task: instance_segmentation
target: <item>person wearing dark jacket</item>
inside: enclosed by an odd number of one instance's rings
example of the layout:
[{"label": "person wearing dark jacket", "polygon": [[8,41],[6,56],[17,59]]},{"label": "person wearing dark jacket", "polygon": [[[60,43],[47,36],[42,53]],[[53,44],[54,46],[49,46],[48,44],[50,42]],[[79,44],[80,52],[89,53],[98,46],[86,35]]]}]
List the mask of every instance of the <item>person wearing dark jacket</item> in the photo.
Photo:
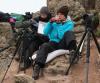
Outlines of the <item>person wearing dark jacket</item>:
[{"label": "person wearing dark jacket", "polygon": [[30,27],[32,29],[33,33],[31,34],[32,36],[32,38],[30,38],[31,36],[29,36],[23,39],[23,48],[22,46],[23,49],[21,55],[21,56],[25,57],[23,58],[24,62],[23,60],[20,66],[21,68],[21,70],[28,68],[30,66],[31,62],[29,59],[29,57],[31,57],[33,53],[39,49],[39,46],[45,42],[48,42],[49,40],[50,39],[46,36],[42,34],[37,33],[38,31],[39,22],[42,21],[42,22],[46,22],[46,23],[50,20],[51,16],[51,15],[47,7],[42,7],[40,10],[40,16],[34,18],[24,22],[20,25],[20,27],[25,28],[29,28]]},{"label": "person wearing dark jacket", "polygon": [[41,70],[41,68],[44,68],[45,66],[45,64],[48,54],[49,53],[55,50],[60,49],[66,49],[70,51],[76,50],[77,47],[75,37],[74,32],[72,31],[74,27],[74,22],[72,20],[68,20],[67,18],[68,12],[69,11],[67,6],[63,6],[59,9],[58,9],[56,17],[54,17],[49,21],[44,29],[44,35],[48,36],[50,40],[48,41],[50,42],[47,42],[41,45],[37,53],[37,56],[35,60],[35,65],[33,69],[34,69],[33,72],[33,79],[37,80],[39,78],[39,74]]}]

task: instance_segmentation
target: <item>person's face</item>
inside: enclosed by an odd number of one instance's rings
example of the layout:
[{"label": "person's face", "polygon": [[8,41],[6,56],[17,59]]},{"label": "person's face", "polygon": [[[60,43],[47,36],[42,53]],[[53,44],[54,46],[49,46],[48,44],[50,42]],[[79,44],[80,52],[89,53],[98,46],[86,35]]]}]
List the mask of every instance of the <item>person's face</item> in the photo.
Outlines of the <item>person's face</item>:
[{"label": "person's face", "polygon": [[44,19],[48,17],[47,16],[46,14],[40,14],[40,17]]},{"label": "person's face", "polygon": [[63,21],[67,19],[66,18],[62,13],[58,13],[57,15],[59,18],[59,19]]}]

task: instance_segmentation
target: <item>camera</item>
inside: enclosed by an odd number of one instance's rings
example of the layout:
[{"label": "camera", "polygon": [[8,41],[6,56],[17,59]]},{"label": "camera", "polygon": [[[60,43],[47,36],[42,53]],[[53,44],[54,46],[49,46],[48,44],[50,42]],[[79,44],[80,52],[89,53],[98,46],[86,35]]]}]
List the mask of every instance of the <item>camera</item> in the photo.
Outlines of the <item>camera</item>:
[{"label": "camera", "polygon": [[30,12],[26,12],[24,16],[25,20],[28,20],[32,18],[32,14]]},{"label": "camera", "polygon": [[84,22],[83,20],[83,24],[87,27],[86,28],[96,29],[98,27],[99,23],[99,18],[97,14],[84,14],[82,18],[83,18]]}]

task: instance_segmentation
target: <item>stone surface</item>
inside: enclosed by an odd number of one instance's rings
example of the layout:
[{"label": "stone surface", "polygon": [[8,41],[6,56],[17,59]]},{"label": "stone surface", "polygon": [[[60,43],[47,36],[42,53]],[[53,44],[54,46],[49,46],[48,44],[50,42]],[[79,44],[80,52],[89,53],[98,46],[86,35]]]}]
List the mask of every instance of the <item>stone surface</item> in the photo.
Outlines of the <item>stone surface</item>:
[{"label": "stone surface", "polygon": [[61,74],[64,75],[68,66],[69,66],[68,57],[66,57],[62,55],[63,56],[58,57],[49,63],[47,65],[45,69],[45,72],[50,74],[55,75]]},{"label": "stone surface", "polygon": [[84,8],[78,1],[70,0],[48,0],[48,7],[52,13],[53,11],[54,15],[59,7],[67,5],[68,6],[70,10],[69,14],[72,16],[79,15],[83,14],[85,12]]},{"label": "stone surface", "polygon": [[10,64],[11,58],[10,59],[9,55],[13,54],[14,48],[13,47],[9,48],[2,52],[1,53],[1,49],[8,46],[9,44],[8,43],[9,41],[12,37],[11,26],[7,23],[0,23],[0,83],[1,83],[2,80],[6,71],[9,67],[7,66]]},{"label": "stone surface", "polygon": [[19,74],[14,76],[15,82],[16,83],[36,83],[30,76],[23,74]]}]

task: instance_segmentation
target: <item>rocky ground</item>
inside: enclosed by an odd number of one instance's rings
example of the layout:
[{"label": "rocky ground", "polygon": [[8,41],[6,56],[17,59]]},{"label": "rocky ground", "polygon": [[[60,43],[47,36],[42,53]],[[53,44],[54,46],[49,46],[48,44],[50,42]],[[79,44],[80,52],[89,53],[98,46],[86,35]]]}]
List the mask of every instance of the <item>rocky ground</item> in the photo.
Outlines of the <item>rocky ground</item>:
[{"label": "rocky ground", "polygon": [[7,69],[11,60],[11,59],[10,55],[11,57],[13,52],[14,47],[11,47],[2,52],[1,53],[1,49],[9,45],[9,42],[12,37],[11,34],[12,36],[10,25],[7,23],[0,23],[0,83],[1,83],[3,77],[5,73],[5,72]]},{"label": "rocky ground", "polygon": [[[67,67],[68,69],[68,65],[69,65],[67,61],[69,61],[64,57],[62,56],[58,58],[52,62],[47,66],[46,67],[44,70],[44,73],[41,77],[40,75],[40,79],[36,81],[35,81],[31,78],[32,74],[32,68],[31,66],[28,70],[27,68],[25,75],[24,72],[20,72],[19,74],[17,73],[18,69],[18,63],[14,60],[5,78],[3,83],[15,83],[16,80],[16,83],[84,83],[85,79],[86,72],[85,71],[85,60],[86,58],[84,54],[83,57],[79,60],[78,64],[73,65],[69,73],[70,74],[66,76],[65,74],[64,76],[66,69]],[[100,83],[100,78],[99,80],[100,74],[100,56],[98,56],[98,52],[97,51],[94,43],[92,41],[91,48],[90,62],[89,69],[89,83]]]},{"label": "rocky ground", "polygon": [[[48,64],[47,65],[42,76],[40,76],[40,79],[36,81],[35,81],[31,78],[32,74],[32,68],[31,66],[28,70],[27,68],[25,75],[23,71],[22,71],[18,73],[17,74],[18,68],[19,63],[14,60],[13,61],[11,65],[10,66],[10,67],[9,66],[9,64],[12,59],[12,57],[11,57],[14,52],[15,48],[13,47],[10,48],[1,53],[0,54],[0,83],[2,82],[2,83],[15,83],[15,81],[17,81],[16,83],[84,83],[85,77],[85,58],[86,60],[84,53],[83,56],[79,61],[78,64],[72,66],[72,67],[70,71],[68,76],[64,75],[69,65],[68,60],[67,58],[63,56],[59,57]],[[89,83],[100,83],[100,78],[99,80],[100,74],[100,56],[97,51],[95,45],[93,41],[91,43],[91,52],[89,69]],[[2,26],[0,26],[1,33],[2,32],[0,36],[1,36],[0,43],[0,48],[4,47],[8,45],[7,43],[11,38],[10,31],[10,27],[7,23],[7,25],[3,25],[2,23]],[[80,38],[82,35],[81,33],[77,35],[77,40],[80,40]],[[3,78],[8,67],[9,69],[4,80],[3,79]],[[85,28],[81,29],[83,31],[84,29]],[[2,27],[3,29],[4,31],[2,31]],[[100,39],[98,39],[99,41],[100,43]],[[7,27],[6,28],[6,29],[3,28]],[[7,29],[8,32],[6,32]],[[3,80],[3,82],[2,81]]]}]

